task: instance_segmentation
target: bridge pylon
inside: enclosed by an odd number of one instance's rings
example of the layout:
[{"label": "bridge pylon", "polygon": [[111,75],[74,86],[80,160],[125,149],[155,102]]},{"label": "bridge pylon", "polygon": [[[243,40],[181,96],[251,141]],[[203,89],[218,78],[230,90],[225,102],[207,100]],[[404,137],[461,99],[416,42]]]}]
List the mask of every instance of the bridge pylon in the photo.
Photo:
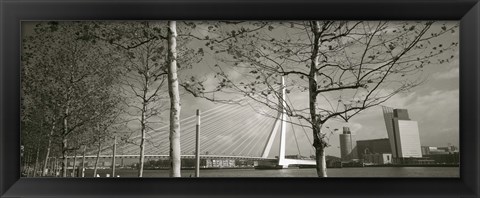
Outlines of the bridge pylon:
[{"label": "bridge pylon", "polygon": [[316,164],[314,160],[285,159],[286,143],[286,122],[287,118],[286,107],[286,89],[284,75],[281,78],[281,97],[279,100],[279,108],[276,123],[275,121],[271,131],[267,142],[265,146],[262,154],[262,158],[267,158],[272,146],[277,133],[279,126],[280,128],[280,141],[278,160],[278,166],[283,168],[287,168],[291,164],[312,165]]}]

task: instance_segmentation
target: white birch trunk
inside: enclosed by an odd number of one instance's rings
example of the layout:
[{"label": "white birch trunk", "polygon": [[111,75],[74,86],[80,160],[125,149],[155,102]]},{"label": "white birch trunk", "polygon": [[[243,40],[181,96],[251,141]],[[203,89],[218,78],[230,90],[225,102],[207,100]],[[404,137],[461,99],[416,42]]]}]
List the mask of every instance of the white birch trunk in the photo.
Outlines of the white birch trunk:
[{"label": "white birch trunk", "polygon": [[146,130],[145,116],[146,108],[144,103],[144,106],[142,110],[141,127],[141,136],[140,151],[139,168],[138,177],[143,177],[144,161],[145,146]]},{"label": "white birch trunk", "polygon": [[47,169],[48,161],[51,149],[52,138],[55,128],[55,119],[52,124],[52,127],[49,135],[48,140],[46,151],[46,153],[44,161],[44,165],[42,171],[42,176],[46,176],[47,174]]},{"label": "white birch trunk", "polygon": [[97,153],[95,164],[94,166],[93,177],[96,177],[97,173],[98,166],[101,150],[101,140],[99,140],[99,143]]},{"label": "white birch trunk", "polygon": [[169,21],[168,24],[168,85],[170,101],[171,106],[170,107],[170,161],[171,165],[170,174],[171,177],[181,177],[181,173],[180,171],[181,165],[180,154],[181,156],[180,139],[180,125],[179,120],[181,107],[180,107],[179,84],[177,76],[177,64],[176,39],[177,35],[176,28],[176,21]]}]

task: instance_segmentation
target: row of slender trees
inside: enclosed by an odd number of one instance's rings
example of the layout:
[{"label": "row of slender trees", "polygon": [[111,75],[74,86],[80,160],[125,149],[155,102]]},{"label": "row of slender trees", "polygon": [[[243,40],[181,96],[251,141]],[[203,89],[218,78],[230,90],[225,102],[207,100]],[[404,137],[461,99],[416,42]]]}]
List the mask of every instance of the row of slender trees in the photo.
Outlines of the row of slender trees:
[{"label": "row of slender trees", "polygon": [[[170,31],[163,32],[159,29],[149,27],[150,22],[116,24],[89,22],[59,22],[38,23],[23,41],[22,72],[22,131],[23,159],[25,168],[34,166],[34,174],[38,171],[37,167],[42,157],[43,171],[42,175],[46,176],[46,168],[52,156],[63,159],[61,177],[67,177],[67,156],[71,155],[82,148],[97,149],[97,156],[106,142],[116,136],[120,136],[127,143],[135,130],[126,135],[119,129],[131,122],[139,121],[141,141],[139,146],[141,151],[139,177],[143,174],[144,152],[146,135],[150,121],[155,118],[161,122],[159,115],[164,108],[165,95],[161,92],[166,87],[164,82],[168,81],[168,89],[171,94],[172,112],[172,118],[178,118],[172,122],[171,132],[172,146],[179,150],[179,104],[178,83],[176,75],[176,35],[175,21],[164,24]],[[178,150],[172,153],[172,161],[176,163],[180,158]],[[178,177],[180,172],[172,169],[172,176]]]},{"label": "row of slender trees", "polygon": [[[35,167],[34,175],[40,169],[45,177],[50,158],[55,157],[62,160],[61,176],[67,177],[67,156],[76,155],[78,151],[96,150],[98,155],[105,143],[117,137],[124,144],[135,144],[139,146],[139,177],[143,176],[144,155],[147,136],[153,124],[168,124],[170,128],[170,149],[171,177],[180,177],[180,133],[181,91],[199,97],[218,102],[232,102],[232,93],[248,98],[265,107],[277,110],[282,105],[289,117],[301,118],[312,131],[316,152],[318,177],[326,177],[325,148],[329,146],[322,128],[329,120],[340,119],[347,121],[364,110],[382,103],[397,94],[419,85],[423,81],[421,72],[424,67],[449,62],[452,58],[459,42],[443,43],[441,37],[456,32],[457,26],[430,22],[342,21],[258,22],[237,21],[196,22],[174,22],[138,21],[116,22],[90,21],[86,22],[41,22],[33,24],[30,32],[26,32],[23,40],[22,63],[22,163],[24,167]],[[283,100],[278,88],[280,76],[288,76],[287,91],[306,95],[306,99],[293,104]],[[208,70],[213,75],[199,76],[196,72]],[[164,112],[169,112],[168,120]]]}]

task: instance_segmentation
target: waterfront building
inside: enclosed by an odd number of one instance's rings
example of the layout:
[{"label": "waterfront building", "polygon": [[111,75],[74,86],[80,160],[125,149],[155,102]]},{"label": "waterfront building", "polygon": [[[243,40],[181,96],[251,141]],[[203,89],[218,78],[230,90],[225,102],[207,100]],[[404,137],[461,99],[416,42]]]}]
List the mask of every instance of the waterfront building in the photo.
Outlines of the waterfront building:
[{"label": "waterfront building", "polygon": [[458,151],[457,147],[450,145],[449,146],[443,147],[424,146],[422,146],[422,155],[426,155],[445,154],[451,154],[457,152],[459,152]]},{"label": "waterfront building", "polygon": [[428,159],[433,161],[436,164],[451,164],[456,165],[460,164],[460,157],[458,152],[453,152],[455,153],[436,154],[431,154],[423,156]]},{"label": "waterfront building", "polygon": [[456,146],[449,145],[445,147],[424,146],[422,146],[422,153],[423,157],[430,159],[434,164],[454,164],[458,165],[459,163],[459,152]]},{"label": "waterfront building", "polygon": [[391,153],[391,148],[389,139],[385,138],[380,139],[360,140],[356,141],[356,145],[357,155],[359,159],[364,159],[364,155],[367,154],[382,154]]},{"label": "waterfront building", "polygon": [[447,147],[440,147],[426,146],[422,146],[422,155],[432,155],[447,154],[451,153],[449,148]]},{"label": "waterfront building", "polygon": [[355,147],[354,142],[352,139],[352,135],[350,130],[349,127],[343,127],[343,134],[340,134],[339,137],[340,142],[341,160],[344,161],[349,161],[356,158],[355,152],[353,152]]},{"label": "waterfront building", "polygon": [[214,167],[218,168],[235,167],[235,160],[231,159],[207,159],[205,165],[206,165],[205,167],[209,168]]},{"label": "waterfront building", "polygon": [[394,159],[400,159],[400,161],[404,158],[422,158],[422,152],[419,135],[418,124],[416,121],[410,120],[407,109],[394,109],[387,107],[383,106],[383,113],[385,121],[387,132],[389,139],[392,155]]},{"label": "waterfront building", "polygon": [[372,153],[370,154],[365,154],[363,159],[363,163],[368,164],[377,165],[392,164],[392,154],[390,153]]},{"label": "waterfront building", "polygon": [[427,146],[421,146],[421,148],[422,156],[430,154],[429,153],[429,147]]}]

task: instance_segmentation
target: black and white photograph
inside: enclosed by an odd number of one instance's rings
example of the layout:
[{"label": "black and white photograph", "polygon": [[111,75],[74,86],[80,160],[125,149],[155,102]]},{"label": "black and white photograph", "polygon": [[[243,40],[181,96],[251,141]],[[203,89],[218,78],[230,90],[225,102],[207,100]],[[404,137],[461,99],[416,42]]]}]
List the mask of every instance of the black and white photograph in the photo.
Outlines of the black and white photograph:
[{"label": "black and white photograph", "polygon": [[460,106],[459,21],[281,21],[218,20],[214,21],[106,21],[60,21],[22,21],[21,30],[20,175],[27,178],[107,178],[168,177],[257,177],[428,178],[460,178]]}]

